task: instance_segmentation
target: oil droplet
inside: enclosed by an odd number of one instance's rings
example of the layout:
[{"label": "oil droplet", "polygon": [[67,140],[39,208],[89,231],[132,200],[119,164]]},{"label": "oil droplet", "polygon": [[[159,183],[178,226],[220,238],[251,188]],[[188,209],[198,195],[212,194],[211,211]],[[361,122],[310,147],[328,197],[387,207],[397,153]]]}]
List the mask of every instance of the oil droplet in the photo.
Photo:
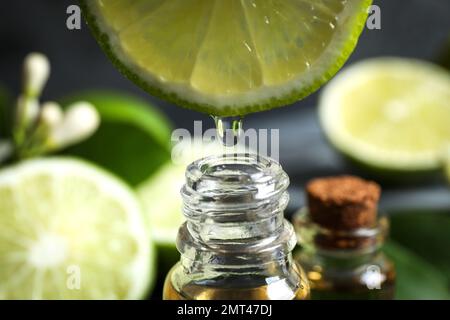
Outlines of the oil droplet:
[{"label": "oil droplet", "polygon": [[239,143],[239,139],[243,130],[243,117],[225,117],[213,116],[214,121],[215,120],[217,136],[218,139],[224,146],[229,147],[235,146]]}]

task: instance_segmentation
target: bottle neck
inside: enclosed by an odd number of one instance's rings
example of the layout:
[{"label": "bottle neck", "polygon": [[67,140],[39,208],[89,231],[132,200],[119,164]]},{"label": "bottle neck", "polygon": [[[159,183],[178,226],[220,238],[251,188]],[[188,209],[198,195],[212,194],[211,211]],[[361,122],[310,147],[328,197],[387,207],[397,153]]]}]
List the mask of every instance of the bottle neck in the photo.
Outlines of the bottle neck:
[{"label": "bottle neck", "polygon": [[275,262],[282,264],[288,263],[297,240],[292,227],[284,218],[283,213],[289,199],[287,191],[289,179],[279,164],[272,160],[254,155],[223,155],[203,159],[191,164],[186,171],[186,183],[182,189],[182,195],[184,203],[183,212],[187,221],[180,229],[177,246],[182,256],[182,264],[190,268],[209,268],[219,270],[237,270],[242,272],[264,268]]},{"label": "bottle neck", "polygon": [[311,220],[307,209],[303,209],[295,215],[294,220],[298,241],[305,255],[313,256],[329,265],[344,266],[363,264],[370,261],[379,254],[383,245],[389,229],[389,222],[386,216],[381,216],[373,227],[367,228],[359,228],[351,230],[334,230],[318,225]]}]

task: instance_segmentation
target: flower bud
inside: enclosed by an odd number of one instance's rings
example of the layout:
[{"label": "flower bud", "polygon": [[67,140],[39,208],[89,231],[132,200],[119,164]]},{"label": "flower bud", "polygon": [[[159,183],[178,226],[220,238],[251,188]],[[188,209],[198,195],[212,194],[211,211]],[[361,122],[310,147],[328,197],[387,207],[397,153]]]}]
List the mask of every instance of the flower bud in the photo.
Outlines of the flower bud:
[{"label": "flower bud", "polygon": [[42,54],[38,53],[31,53],[25,58],[23,70],[24,92],[25,96],[36,98],[40,96],[45,85],[49,77],[50,73],[50,64],[46,56]]},{"label": "flower bud", "polygon": [[49,127],[50,128],[55,128],[63,121],[64,115],[62,109],[58,103],[54,102],[47,102],[43,104],[42,103],[41,109],[42,107],[41,114],[41,120],[45,126]]},{"label": "flower bud", "polygon": [[86,102],[79,102],[69,107],[61,123],[57,126],[53,132],[52,139],[55,144],[60,148],[62,148],[79,142],[85,139],[94,133],[97,129],[100,123],[100,117],[94,106]]}]

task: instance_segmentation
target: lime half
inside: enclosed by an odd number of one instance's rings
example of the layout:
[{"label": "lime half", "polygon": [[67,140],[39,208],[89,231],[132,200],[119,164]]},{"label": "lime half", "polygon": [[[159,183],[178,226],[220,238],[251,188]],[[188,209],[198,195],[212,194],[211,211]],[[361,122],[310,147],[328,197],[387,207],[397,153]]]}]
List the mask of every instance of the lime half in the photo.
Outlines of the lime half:
[{"label": "lime half", "polygon": [[137,299],[143,297],[153,282],[153,268],[151,264],[154,259],[150,239],[138,202],[132,192],[120,181],[99,169],[81,161],[59,158],[44,160],[32,160],[4,170],[0,174],[0,299]]},{"label": "lime half", "polygon": [[237,153],[244,151],[244,147],[238,146],[227,148],[216,142],[204,142],[198,138],[193,139],[180,142],[173,147],[172,154],[172,161],[168,162],[146,181],[138,186],[137,190],[138,196],[143,205],[144,211],[148,219],[153,238],[158,250],[158,273],[160,277],[165,277],[167,273],[180,258],[179,253],[176,248],[176,241],[179,228],[185,220],[183,213],[183,204],[180,191],[185,181],[185,171],[187,166],[192,162],[198,159],[209,156],[232,152]]},{"label": "lime half", "polygon": [[176,165],[168,162],[146,182],[138,187],[138,195],[141,200],[152,231],[152,237],[158,245],[168,245],[174,247],[178,229],[184,221],[182,210],[182,203],[180,191],[184,183],[184,175],[185,167],[181,165]]},{"label": "lime half", "polygon": [[364,25],[371,0],[338,1],[334,0],[135,0],[82,0],[84,13],[97,39],[117,67],[129,78],[149,92],[186,107],[202,112],[223,116],[240,115],[281,106],[291,103],[313,92],[337,72],[353,50]]},{"label": "lime half", "polygon": [[336,147],[355,160],[375,168],[405,171],[425,171],[438,169],[442,164],[442,157],[450,141],[450,75],[447,71],[427,62],[400,58],[377,58],[358,63],[345,70],[330,83],[323,93],[320,104],[320,115],[323,128],[329,139]]},{"label": "lime half", "polygon": [[239,152],[245,150],[240,145],[232,148],[226,148],[217,142],[206,142],[199,138],[195,138],[191,140],[182,141],[173,147],[172,152],[172,161],[168,162],[151,177],[146,181],[138,186],[137,191],[150,225],[154,239],[157,245],[166,245],[174,247],[178,230],[185,219],[182,213],[182,200],[180,192],[182,187],[185,182],[185,171],[187,166],[192,162],[198,159],[214,155],[230,152]]}]

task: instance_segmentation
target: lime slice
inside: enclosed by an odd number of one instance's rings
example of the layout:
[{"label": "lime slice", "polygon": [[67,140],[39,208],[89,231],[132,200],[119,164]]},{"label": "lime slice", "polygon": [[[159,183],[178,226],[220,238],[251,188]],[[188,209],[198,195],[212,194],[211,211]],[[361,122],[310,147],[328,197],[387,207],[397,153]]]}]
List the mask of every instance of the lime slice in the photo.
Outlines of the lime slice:
[{"label": "lime slice", "polygon": [[291,103],[313,92],[339,69],[353,50],[364,25],[371,0],[338,1],[334,0],[158,0],[114,0],[110,1],[96,0],[82,2],[85,15],[97,39],[115,64],[125,75],[149,92],[183,106],[202,112],[223,116],[240,115],[281,106]]},{"label": "lime slice", "polygon": [[150,240],[138,202],[132,192],[120,181],[99,169],[81,161],[61,158],[43,160],[32,160],[4,170],[0,172],[0,299],[141,299],[153,283],[153,268],[150,263],[155,260]]},{"label": "lime slice", "polygon": [[325,132],[329,139],[338,149],[359,162],[371,167],[405,172],[435,170],[441,167],[443,153],[450,140],[450,75],[447,71],[427,62],[398,58],[376,58],[356,64],[344,71],[334,79],[324,91],[320,103],[320,117]]}]

